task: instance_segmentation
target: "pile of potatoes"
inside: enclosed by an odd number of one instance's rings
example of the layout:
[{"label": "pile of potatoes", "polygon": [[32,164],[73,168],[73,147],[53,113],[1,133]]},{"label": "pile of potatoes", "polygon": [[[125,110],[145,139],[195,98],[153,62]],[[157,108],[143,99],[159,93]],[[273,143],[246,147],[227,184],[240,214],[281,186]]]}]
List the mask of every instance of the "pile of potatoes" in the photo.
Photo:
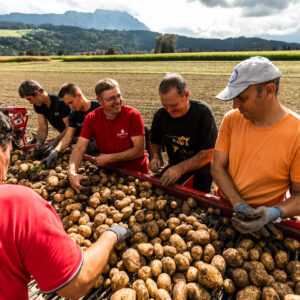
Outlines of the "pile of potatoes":
[{"label": "pile of potatoes", "polygon": [[219,209],[200,209],[193,197],[182,200],[167,194],[163,190],[153,187],[150,182],[143,182],[131,176],[124,177],[115,172],[99,169],[88,161],[83,162],[78,171],[89,178],[81,182],[85,188],[81,194],[76,194],[69,184],[67,177],[68,154],[61,155],[57,161],[55,169],[47,170],[40,168],[39,161],[31,161],[30,154],[17,149],[13,153],[6,183],[25,185],[32,188],[45,199],[51,202],[53,207],[60,217],[67,234],[83,249],[90,247],[104,231],[116,223],[130,228],[134,233],[132,238],[116,245],[103,272],[95,284],[95,288],[110,288],[112,292],[111,300],[172,299],[176,300],[193,299],[216,299],[223,295],[223,299],[297,299],[295,295],[300,295],[300,263],[298,255],[300,245],[297,240],[279,236],[262,240],[258,234],[243,236],[233,229],[229,218],[221,217]]}]

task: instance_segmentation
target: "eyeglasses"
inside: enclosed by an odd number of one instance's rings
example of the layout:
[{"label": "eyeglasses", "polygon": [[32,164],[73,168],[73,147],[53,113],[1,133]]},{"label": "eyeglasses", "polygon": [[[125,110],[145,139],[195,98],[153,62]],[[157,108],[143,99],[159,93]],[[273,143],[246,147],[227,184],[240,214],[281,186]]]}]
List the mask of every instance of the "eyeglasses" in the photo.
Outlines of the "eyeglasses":
[{"label": "eyeglasses", "polygon": [[115,101],[120,100],[122,99],[122,95],[120,94],[119,94],[115,96],[112,96],[106,99],[102,98],[101,99],[105,101],[110,103],[113,102],[117,102]]}]

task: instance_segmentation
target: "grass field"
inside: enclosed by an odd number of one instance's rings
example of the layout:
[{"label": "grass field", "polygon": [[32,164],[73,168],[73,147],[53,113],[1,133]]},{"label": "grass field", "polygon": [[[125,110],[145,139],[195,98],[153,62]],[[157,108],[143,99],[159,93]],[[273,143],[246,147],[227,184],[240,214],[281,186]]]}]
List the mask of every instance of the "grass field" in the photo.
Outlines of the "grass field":
[{"label": "grass field", "polygon": [[33,31],[45,31],[42,29],[37,29],[39,30],[33,29],[22,29],[16,30],[4,29],[0,29],[0,37],[21,37]]},{"label": "grass field", "polygon": [[[210,105],[214,112],[218,125],[220,125],[224,113],[231,108],[231,102],[225,103],[215,99],[215,95],[224,88],[237,61],[187,61],[165,62],[59,62],[32,62],[0,64],[0,102],[5,102],[9,104],[28,107],[31,113],[28,126],[32,129],[36,128],[36,119],[33,109],[26,100],[20,98],[18,94],[18,86],[25,79],[35,79],[49,92],[57,92],[63,83],[70,82],[78,84],[89,99],[95,99],[94,87],[97,81],[106,77],[115,78],[120,84],[121,90],[124,96],[124,103],[138,109],[143,116],[145,124],[151,125],[153,114],[161,106],[157,91],[159,83],[166,72],[176,72],[182,74],[187,81],[192,98],[205,101]],[[283,73],[279,95],[282,103],[300,114],[300,62],[276,61],[275,63]],[[50,136],[54,134],[51,129]]]}]

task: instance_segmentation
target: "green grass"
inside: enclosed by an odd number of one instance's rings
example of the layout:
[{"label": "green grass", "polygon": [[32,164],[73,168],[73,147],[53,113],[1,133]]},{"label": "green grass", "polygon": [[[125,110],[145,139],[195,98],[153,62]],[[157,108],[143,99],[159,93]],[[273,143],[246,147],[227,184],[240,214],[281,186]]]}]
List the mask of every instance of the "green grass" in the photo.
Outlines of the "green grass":
[{"label": "green grass", "polygon": [[233,61],[243,60],[252,56],[260,55],[267,57],[272,60],[285,60],[294,61],[300,60],[300,51],[263,51],[259,52],[212,52],[190,53],[183,53],[161,54],[151,54],[129,55],[112,55],[90,56],[67,56],[62,59],[66,62],[77,61],[195,61],[199,60],[218,61],[220,60]]},{"label": "green grass", "polygon": [[14,30],[4,29],[0,29],[0,37],[18,37],[18,38],[23,36],[33,31],[46,31],[43,29],[24,29]]}]

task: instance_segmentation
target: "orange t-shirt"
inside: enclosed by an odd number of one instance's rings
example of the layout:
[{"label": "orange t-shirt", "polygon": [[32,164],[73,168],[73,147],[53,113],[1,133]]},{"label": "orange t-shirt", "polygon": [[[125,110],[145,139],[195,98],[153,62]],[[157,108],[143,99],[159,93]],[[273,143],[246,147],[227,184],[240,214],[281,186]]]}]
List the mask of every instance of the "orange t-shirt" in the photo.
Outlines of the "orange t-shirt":
[{"label": "orange t-shirt", "polygon": [[290,111],[290,113],[281,120],[269,127],[265,128],[256,127],[251,121],[244,119],[239,110],[235,109],[226,113],[221,125],[215,149],[229,155],[229,160],[228,171],[242,198],[253,206],[269,206],[276,205],[282,201],[287,191],[291,186],[291,181],[300,182],[300,116]]}]

